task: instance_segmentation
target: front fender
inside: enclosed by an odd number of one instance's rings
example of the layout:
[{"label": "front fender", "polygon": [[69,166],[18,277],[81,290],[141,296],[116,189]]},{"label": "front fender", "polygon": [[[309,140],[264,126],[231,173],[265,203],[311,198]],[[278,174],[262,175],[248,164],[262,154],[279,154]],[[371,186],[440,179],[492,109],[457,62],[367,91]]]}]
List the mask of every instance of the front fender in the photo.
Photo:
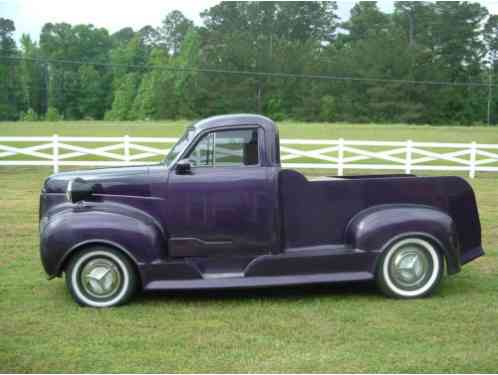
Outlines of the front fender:
[{"label": "front fender", "polygon": [[51,216],[44,221],[40,229],[40,249],[43,266],[49,277],[60,276],[65,261],[72,253],[84,245],[95,244],[109,244],[125,252],[139,266],[156,261],[166,256],[165,235],[156,222],[145,214],[132,209],[109,210],[109,207],[95,207],[85,208],[71,207]]},{"label": "front fender", "polygon": [[441,250],[446,259],[448,273],[452,274],[460,271],[460,253],[454,224],[452,218],[444,212],[429,206],[403,204],[405,205],[382,205],[371,207],[355,215],[346,227],[345,236],[346,242],[354,248],[368,251],[381,252],[390,246],[393,241],[405,236],[411,236],[424,237],[437,245]]}]

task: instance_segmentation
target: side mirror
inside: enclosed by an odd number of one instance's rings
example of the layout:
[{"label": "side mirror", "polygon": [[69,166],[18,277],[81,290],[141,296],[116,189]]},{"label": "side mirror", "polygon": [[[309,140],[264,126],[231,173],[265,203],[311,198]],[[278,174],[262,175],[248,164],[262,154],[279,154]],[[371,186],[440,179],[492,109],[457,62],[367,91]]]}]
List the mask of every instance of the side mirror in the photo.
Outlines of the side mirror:
[{"label": "side mirror", "polygon": [[176,173],[179,174],[191,174],[191,164],[189,160],[190,159],[182,159],[181,161],[180,159],[176,165]]}]

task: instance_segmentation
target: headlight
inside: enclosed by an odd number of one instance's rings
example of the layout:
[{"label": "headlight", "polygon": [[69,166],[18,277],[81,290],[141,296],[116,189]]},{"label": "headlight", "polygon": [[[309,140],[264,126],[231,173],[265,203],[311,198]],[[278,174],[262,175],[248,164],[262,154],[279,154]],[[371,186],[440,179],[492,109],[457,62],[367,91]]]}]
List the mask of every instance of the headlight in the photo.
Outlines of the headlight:
[{"label": "headlight", "polygon": [[70,180],[68,183],[66,191],[66,198],[68,201],[72,201],[72,190],[73,180]]},{"label": "headlight", "polygon": [[95,191],[96,187],[94,183],[86,181],[81,178],[76,178],[69,181],[66,190],[66,197],[69,202],[76,203],[82,201],[91,197]]}]

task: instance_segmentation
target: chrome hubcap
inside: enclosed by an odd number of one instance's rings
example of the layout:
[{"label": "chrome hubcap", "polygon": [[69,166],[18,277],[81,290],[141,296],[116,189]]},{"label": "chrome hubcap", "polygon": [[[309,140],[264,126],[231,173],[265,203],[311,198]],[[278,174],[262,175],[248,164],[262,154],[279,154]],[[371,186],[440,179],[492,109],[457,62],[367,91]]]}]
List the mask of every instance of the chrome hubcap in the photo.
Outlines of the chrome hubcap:
[{"label": "chrome hubcap", "polygon": [[392,259],[390,266],[390,272],[393,282],[398,286],[406,290],[416,289],[427,281],[431,274],[432,262],[428,254],[423,247],[417,244],[407,244],[398,250],[397,250]]},{"label": "chrome hubcap", "polygon": [[95,258],[91,260],[83,267],[80,278],[81,284],[86,293],[96,298],[106,298],[111,296],[119,290],[122,282],[121,274],[117,266],[112,260],[105,258]]}]

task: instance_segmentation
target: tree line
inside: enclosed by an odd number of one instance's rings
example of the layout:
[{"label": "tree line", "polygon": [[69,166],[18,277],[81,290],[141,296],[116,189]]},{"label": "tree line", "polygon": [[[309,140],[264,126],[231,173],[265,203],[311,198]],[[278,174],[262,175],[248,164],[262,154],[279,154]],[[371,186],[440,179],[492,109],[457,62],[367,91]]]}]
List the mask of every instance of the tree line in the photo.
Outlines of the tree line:
[{"label": "tree line", "polygon": [[201,13],[202,26],[197,26],[179,11],[171,11],[158,27],[146,26],[137,31],[127,27],[114,33],[91,25],[72,25],[65,23],[47,23],[43,27],[37,42],[25,33],[17,44],[13,36],[15,29],[14,21],[0,17],[0,120],[73,119],[139,120],[156,119],[197,118],[217,114],[239,112],[258,112],[279,120],[327,121],[448,124],[477,124],[496,121],[497,98],[495,73],[498,62],[498,18],[477,2],[396,2],[392,14],[381,11],[375,2],[359,2],[352,8],[349,20],[340,23],[335,2],[222,2]]}]

